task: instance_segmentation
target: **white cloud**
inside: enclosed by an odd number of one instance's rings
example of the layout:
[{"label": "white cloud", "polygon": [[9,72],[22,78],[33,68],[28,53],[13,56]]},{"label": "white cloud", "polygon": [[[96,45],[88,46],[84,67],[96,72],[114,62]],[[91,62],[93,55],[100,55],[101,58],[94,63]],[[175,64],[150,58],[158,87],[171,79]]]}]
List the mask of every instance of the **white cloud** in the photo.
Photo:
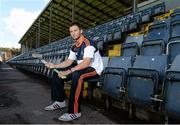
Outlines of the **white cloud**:
[{"label": "white cloud", "polygon": [[1,31],[0,32],[0,38],[4,38],[5,34]]},{"label": "white cloud", "polygon": [[40,12],[40,11],[29,12],[25,10],[20,8],[20,9],[15,8],[13,9],[12,9],[9,16],[3,19],[3,21],[4,21],[6,25],[6,29],[10,32],[14,34],[17,38],[19,41],[20,39],[25,33],[37,17]]},{"label": "white cloud", "polygon": [[16,48],[20,48],[20,44],[16,42],[12,41],[0,41],[0,47],[8,48],[12,48],[12,47]]},{"label": "white cloud", "polygon": [[[32,11],[28,11],[22,8],[14,8],[9,11],[9,15],[5,17],[1,17],[1,15],[0,14],[1,19],[0,17],[0,47],[8,47],[13,48],[11,47],[19,48],[20,46],[20,44],[18,43],[21,38],[32,24],[37,17],[43,9],[48,3],[48,2],[52,0],[43,0],[44,4],[42,8],[37,8],[40,10]],[[1,3],[0,5],[1,7]]]}]

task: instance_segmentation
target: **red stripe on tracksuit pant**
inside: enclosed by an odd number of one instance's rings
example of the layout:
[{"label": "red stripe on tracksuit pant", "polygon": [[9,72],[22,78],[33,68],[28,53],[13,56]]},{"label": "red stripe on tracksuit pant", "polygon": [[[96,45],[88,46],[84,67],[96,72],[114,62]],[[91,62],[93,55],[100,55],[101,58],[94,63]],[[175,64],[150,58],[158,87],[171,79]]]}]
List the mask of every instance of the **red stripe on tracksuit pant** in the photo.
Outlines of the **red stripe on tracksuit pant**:
[{"label": "red stripe on tracksuit pant", "polygon": [[95,70],[95,69],[91,67],[87,67],[89,68],[86,68],[82,70],[76,71],[72,73],[72,84],[70,94],[69,105],[68,109],[68,113],[76,113],[80,112],[80,101],[81,99],[79,98],[81,94],[82,85],[85,78],[95,78],[99,77],[99,76]]}]

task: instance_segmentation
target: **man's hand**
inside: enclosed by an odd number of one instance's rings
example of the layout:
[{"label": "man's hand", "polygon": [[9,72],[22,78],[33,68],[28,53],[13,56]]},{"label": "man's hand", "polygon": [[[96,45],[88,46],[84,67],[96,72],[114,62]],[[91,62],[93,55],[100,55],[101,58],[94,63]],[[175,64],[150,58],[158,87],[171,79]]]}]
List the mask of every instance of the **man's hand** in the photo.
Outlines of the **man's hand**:
[{"label": "man's hand", "polygon": [[62,78],[64,76],[66,76],[72,73],[71,70],[67,70],[65,71],[60,71],[58,75],[58,76]]},{"label": "man's hand", "polygon": [[55,66],[53,63],[46,63],[45,65],[46,67],[51,69],[56,67]]}]

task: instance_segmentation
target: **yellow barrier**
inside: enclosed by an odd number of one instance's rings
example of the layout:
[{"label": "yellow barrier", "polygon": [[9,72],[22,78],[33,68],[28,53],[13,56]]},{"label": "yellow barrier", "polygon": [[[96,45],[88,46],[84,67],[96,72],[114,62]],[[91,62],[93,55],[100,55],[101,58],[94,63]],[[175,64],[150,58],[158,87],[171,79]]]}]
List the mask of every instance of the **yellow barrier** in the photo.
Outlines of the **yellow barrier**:
[{"label": "yellow barrier", "polygon": [[133,33],[127,35],[129,36],[138,36],[143,34],[143,32],[137,32]]},{"label": "yellow barrier", "polygon": [[121,50],[121,44],[117,44],[115,45],[110,45],[108,48],[108,55],[109,57],[116,56],[120,56]]}]

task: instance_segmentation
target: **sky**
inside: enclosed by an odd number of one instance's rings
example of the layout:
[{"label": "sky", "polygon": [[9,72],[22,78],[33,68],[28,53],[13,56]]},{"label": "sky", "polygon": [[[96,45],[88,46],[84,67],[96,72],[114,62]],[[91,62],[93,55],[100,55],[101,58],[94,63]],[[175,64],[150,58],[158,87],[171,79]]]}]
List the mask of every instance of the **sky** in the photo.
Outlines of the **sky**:
[{"label": "sky", "polygon": [[51,0],[0,0],[0,47],[12,48],[20,48],[20,44],[18,43],[19,41],[32,24],[48,3]]}]

